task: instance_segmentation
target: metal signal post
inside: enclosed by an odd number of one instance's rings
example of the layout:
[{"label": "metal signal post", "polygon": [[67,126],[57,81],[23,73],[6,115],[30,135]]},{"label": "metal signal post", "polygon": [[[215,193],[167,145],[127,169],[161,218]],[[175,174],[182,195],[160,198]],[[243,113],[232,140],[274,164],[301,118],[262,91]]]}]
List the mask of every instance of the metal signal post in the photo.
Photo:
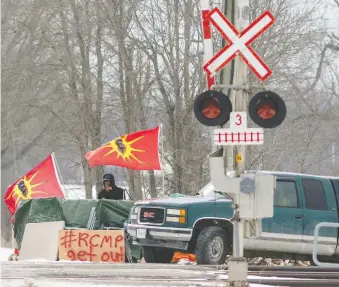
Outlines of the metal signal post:
[{"label": "metal signal post", "polygon": [[[234,213],[233,218],[233,256],[229,262],[229,279],[228,277],[229,286],[239,286],[243,287],[248,286],[247,276],[248,268],[248,264],[246,258],[243,257],[244,243],[244,220],[239,217],[239,194],[235,194],[233,202]],[[238,31],[243,31],[249,24],[249,0],[235,0],[235,26]],[[239,57],[235,57],[235,77],[233,81],[234,85],[247,85],[247,81],[248,67],[244,61]],[[238,177],[245,172],[246,152],[246,145],[235,146],[235,177]],[[239,111],[240,112],[246,111],[247,107],[245,89],[239,89],[235,91],[235,112]],[[243,120],[240,114],[239,121]]]},{"label": "metal signal post", "polygon": [[[243,31],[249,24],[249,0],[236,0],[235,19],[235,26],[238,31]],[[234,84],[237,85],[243,86],[247,85],[248,66],[240,57],[236,57],[235,62],[235,77]],[[240,89],[235,91],[235,111],[240,111],[238,112],[246,111],[247,107],[247,97],[245,89]],[[236,177],[238,177],[245,172],[245,153],[246,151],[245,146],[236,146],[236,154],[241,154],[243,159],[242,162],[236,161],[235,164]]]},{"label": "metal signal post", "polygon": [[[212,57],[207,57],[211,52],[212,47],[209,39],[204,38],[205,60],[203,68],[207,75],[207,86],[208,90],[197,96],[194,105],[194,113],[197,120],[202,124],[209,127],[218,127],[213,130],[212,141],[214,145],[223,147],[209,154],[209,165],[211,182],[215,189],[228,195],[233,199],[233,256],[228,264],[228,287],[248,287],[247,279],[248,267],[247,261],[244,257],[244,238],[258,238],[261,233],[261,219],[273,217],[274,193],[276,186],[276,178],[272,175],[257,173],[251,175],[245,174],[246,152],[246,145],[256,145],[264,143],[264,128],[268,129],[277,127],[284,121],[286,114],[286,106],[283,100],[276,93],[264,90],[253,96],[248,104],[247,101],[248,77],[249,67],[259,80],[263,81],[273,73],[250,45],[258,37],[274,23],[274,17],[269,11],[265,11],[249,25],[249,0],[235,0],[225,3],[227,17],[217,8],[209,9],[208,0],[201,0],[204,35],[210,36],[207,26],[211,23],[228,43]],[[232,68],[227,75],[221,74],[221,85],[214,84],[214,76],[224,68],[228,63],[232,63]],[[247,114],[255,124],[261,128],[247,128]],[[230,177],[227,171],[231,167],[233,171],[233,145],[235,149],[234,175]],[[219,88],[229,89],[227,95],[220,91],[215,90]]]}]

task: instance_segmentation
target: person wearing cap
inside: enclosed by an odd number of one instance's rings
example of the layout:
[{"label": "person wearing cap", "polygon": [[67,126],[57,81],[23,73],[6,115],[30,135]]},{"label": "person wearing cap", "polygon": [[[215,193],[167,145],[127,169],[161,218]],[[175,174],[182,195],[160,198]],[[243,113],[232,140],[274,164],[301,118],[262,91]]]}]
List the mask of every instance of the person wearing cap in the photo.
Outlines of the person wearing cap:
[{"label": "person wearing cap", "polygon": [[98,199],[103,199],[119,200],[123,200],[124,198],[124,190],[121,188],[115,185],[115,180],[113,174],[105,174],[103,177],[103,189],[99,192],[98,197]]}]

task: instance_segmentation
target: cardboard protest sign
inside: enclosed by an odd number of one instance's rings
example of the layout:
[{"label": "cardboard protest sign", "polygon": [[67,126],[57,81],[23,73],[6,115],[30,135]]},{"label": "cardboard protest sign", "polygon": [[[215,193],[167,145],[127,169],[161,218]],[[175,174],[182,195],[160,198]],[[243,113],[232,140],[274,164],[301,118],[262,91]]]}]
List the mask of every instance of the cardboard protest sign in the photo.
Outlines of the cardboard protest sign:
[{"label": "cardboard protest sign", "polygon": [[59,231],[59,260],[84,261],[100,262],[121,263],[125,263],[125,255],[124,232],[121,230],[65,230]]}]

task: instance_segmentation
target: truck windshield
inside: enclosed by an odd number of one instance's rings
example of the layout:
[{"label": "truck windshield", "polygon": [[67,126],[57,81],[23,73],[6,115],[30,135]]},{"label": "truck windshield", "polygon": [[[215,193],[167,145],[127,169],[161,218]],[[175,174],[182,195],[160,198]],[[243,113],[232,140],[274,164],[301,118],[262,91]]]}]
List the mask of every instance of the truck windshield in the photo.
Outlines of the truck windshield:
[{"label": "truck windshield", "polygon": [[198,193],[199,195],[205,197],[215,197],[219,199],[220,198],[224,198],[230,199],[227,195],[218,191],[217,192],[211,182],[204,186]]}]

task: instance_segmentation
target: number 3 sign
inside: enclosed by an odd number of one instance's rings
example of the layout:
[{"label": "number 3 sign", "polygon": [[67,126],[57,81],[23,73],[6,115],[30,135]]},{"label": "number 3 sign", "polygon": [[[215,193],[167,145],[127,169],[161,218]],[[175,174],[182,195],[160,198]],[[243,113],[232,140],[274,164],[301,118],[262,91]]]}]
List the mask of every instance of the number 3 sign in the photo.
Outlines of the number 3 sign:
[{"label": "number 3 sign", "polygon": [[[247,128],[247,112],[230,112],[230,128],[222,129],[214,129],[214,144],[219,145],[258,145],[263,144],[264,136],[264,130],[261,128]],[[238,162],[241,162],[242,159],[239,157],[237,157]]]},{"label": "number 3 sign", "polygon": [[247,113],[245,112],[232,112],[230,115],[230,128],[233,129],[246,129],[247,127]]}]

